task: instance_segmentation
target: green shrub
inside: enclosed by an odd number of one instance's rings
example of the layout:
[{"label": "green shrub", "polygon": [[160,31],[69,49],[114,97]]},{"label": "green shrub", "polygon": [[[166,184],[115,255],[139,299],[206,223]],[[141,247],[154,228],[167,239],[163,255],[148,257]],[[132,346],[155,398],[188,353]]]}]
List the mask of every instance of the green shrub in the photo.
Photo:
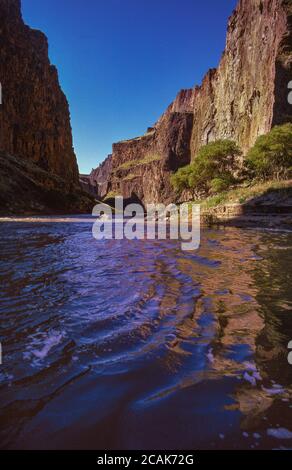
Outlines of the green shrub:
[{"label": "green shrub", "polygon": [[173,186],[177,191],[181,192],[186,189],[190,189],[189,182],[189,177],[192,171],[192,167],[193,166],[190,165],[183,167],[176,172],[176,173],[171,176],[171,182]]},{"label": "green shrub", "polygon": [[233,181],[230,178],[226,177],[227,178],[221,177],[216,177],[218,178],[214,178],[210,183],[210,188],[213,194],[214,193],[219,193],[227,190],[231,185]]},{"label": "green shrub", "polygon": [[207,193],[211,190],[214,192],[219,192],[229,187],[235,180],[233,174],[238,168],[237,158],[242,154],[235,142],[227,140],[219,140],[208,144],[200,149],[193,163],[180,169],[171,179],[172,183],[176,190],[181,191],[185,189],[191,190],[197,194],[203,193]]},{"label": "green shrub", "polygon": [[248,153],[246,163],[247,163],[247,167],[252,175],[258,178],[265,180],[272,178],[283,179],[287,178],[291,172],[292,162],[292,124],[288,123],[280,126],[275,126],[269,133],[258,138],[253,148]]},{"label": "green shrub", "polygon": [[213,164],[213,166],[218,165],[219,169],[219,173],[233,168],[235,161],[236,157],[242,154],[236,143],[230,140],[217,140],[206,145],[201,148],[198,153],[196,158],[200,160],[208,162]]}]

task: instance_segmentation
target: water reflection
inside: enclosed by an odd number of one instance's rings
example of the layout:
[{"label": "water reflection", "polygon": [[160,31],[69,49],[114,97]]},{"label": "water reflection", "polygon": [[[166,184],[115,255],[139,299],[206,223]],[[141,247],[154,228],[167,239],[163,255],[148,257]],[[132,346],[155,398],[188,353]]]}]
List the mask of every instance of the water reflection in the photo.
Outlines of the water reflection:
[{"label": "water reflection", "polygon": [[4,354],[4,362],[0,375],[1,408],[0,435],[1,448],[164,448],[168,449],[227,448],[270,448],[291,446],[291,389],[292,367],[287,363],[288,343],[292,338],[292,297],[290,280],[292,272],[292,234],[237,229],[207,230],[203,231],[200,251],[182,252],[178,241],[96,241],[91,237],[91,224],[47,224],[4,223],[0,225],[1,275],[1,338]]}]

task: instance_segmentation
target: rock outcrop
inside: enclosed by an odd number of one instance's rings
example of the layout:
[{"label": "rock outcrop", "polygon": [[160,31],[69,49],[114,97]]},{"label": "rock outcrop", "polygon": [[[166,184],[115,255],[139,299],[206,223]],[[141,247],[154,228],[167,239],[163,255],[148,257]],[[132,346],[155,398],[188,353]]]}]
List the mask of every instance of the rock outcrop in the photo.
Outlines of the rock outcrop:
[{"label": "rock outcrop", "polygon": [[[2,104],[0,104],[0,149],[3,160],[5,154],[11,165],[10,184],[7,175],[0,174],[1,179],[5,179],[5,186],[11,197],[12,187],[15,191],[14,199],[2,193],[2,204],[7,199],[9,204],[1,208],[2,212],[13,210],[14,202],[17,208],[18,192],[18,187],[15,183],[12,161],[22,160],[27,163],[26,170],[35,165],[48,174],[47,182],[51,191],[54,190],[54,181],[58,181],[56,188],[59,192],[61,179],[65,194],[76,201],[71,210],[79,210],[77,194],[81,193],[78,178],[78,168],[75,154],[73,149],[69,110],[67,100],[60,87],[56,68],[50,64],[48,56],[48,44],[45,35],[39,31],[33,30],[24,24],[21,14],[20,0],[0,0],[0,80],[2,88]],[[27,200],[31,201],[32,194],[27,186]],[[67,210],[67,206],[63,207],[61,198],[59,209]],[[41,206],[44,211],[50,211],[50,206]],[[20,192],[25,200],[25,193]],[[15,160],[11,160],[9,156],[13,156]],[[44,192],[49,188],[45,185]],[[42,190],[39,186],[39,195]],[[37,207],[39,201],[35,201]],[[90,204],[88,198],[88,209]]]},{"label": "rock outcrop", "polygon": [[267,132],[276,124],[292,121],[292,107],[288,102],[288,84],[292,79],[292,0],[240,0],[228,23],[226,46],[218,68],[210,70],[203,80],[202,85],[190,90],[182,90],[157,123],[142,137],[114,144],[111,160],[111,173],[105,175],[96,170],[93,178],[112,194],[122,194],[125,198],[135,194],[144,202],[171,201],[174,197],[169,179],[171,173],[194,159],[201,146],[217,139],[228,138],[236,141],[244,153],[254,144],[258,136]]}]

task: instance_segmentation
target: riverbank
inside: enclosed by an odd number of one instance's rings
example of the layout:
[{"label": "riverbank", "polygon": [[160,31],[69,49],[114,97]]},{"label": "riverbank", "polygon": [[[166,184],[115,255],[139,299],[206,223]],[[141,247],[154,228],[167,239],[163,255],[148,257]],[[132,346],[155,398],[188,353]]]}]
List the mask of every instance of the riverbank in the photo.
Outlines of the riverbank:
[{"label": "riverbank", "polygon": [[[225,225],[237,227],[257,227],[283,229],[292,229],[292,206],[286,208],[278,206],[273,208],[266,206],[255,208],[253,206],[237,204],[231,204],[201,210],[201,222],[203,226],[220,225]],[[286,212],[281,212],[285,210]]]},{"label": "riverbank", "polygon": [[204,225],[220,224],[238,226],[253,226],[283,228],[292,228],[292,179],[285,181],[271,181],[263,183],[251,184],[247,184],[205,199],[193,202],[201,205],[201,218]]}]

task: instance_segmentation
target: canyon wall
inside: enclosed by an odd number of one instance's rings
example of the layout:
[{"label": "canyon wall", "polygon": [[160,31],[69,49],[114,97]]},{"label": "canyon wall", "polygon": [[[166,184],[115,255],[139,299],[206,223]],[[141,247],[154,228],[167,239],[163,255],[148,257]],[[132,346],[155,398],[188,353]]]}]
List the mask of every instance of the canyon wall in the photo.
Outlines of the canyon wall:
[{"label": "canyon wall", "polygon": [[127,141],[114,144],[111,160],[111,172],[102,175],[97,168],[93,176],[112,195],[120,194],[126,197],[137,196],[144,202],[172,201],[175,197],[170,182],[170,175],[180,167],[192,161],[201,146],[217,139],[231,139],[236,141],[244,153],[254,144],[258,136],[267,132],[276,124],[292,121],[292,107],[288,102],[288,84],[292,77],[292,0],[240,0],[228,23],[226,46],[218,67],[209,71],[206,75],[201,85],[189,90],[182,90],[157,123],[143,136]]},{"label": "canyon wall", "polygon": [[291,23],[292,5],[291,0],[240,0],[238,6],[228,22],[226,46],[218,68],[209,72],[204,79],[201,87],[194,87],[194,119],[191,148],[193,159],[200,147],[209,142],[221,138],[234,139],[245,153],[255,142],[257,137],[268,132],[274,124],[279,124],[291,120],[292,108],[288,103],[287,96],[288,83],[292,76],[292,32]]},{"label": "canyon wall", "polygon": [[[20,0],[0,0],[0,80],[2,87],[2,104],[0,104],[0,141],[1,163],[0,168],[1,188],[1,211],[12,210],[14,204],[20,210],[21,203],[25,203],[27,193],[28,212],[33,201],[34,185],[38,187],[37,193],[40,197],[42,187],[51,194],[55,186],[58,192],[62,190],[69,201],[72,193],[72,210],[85,209],[86,203],[86,198],[82,196],[81,206],[79,205],[80,189],[78,178],[78,168],[75,154],[73,149],[69,110],[66,98],[60,87],[56,68],[50,64],[48,56],[48,43],[44,34],[25,25],[22,18]],[[20,161],[18,168],[22,167],[23,179],[26,179],[26,193],[19,186],[22,180],[19,176],[16,183],[12,162]],[[54,208],[68,210],[71,204],[62,207],[63,201],[61,197],[59,207],[56,199],[54,203]],[[38,168],[47,173],[47,178],[42,174],[41,182],[34,179],[39,175]],[[30,177],[29,172],[34,167],[32,182],[30,192],[28,181]],[[35,207],[41,206],[46,212],[50,207],[36,201]],[[5,155],[13,157],[6,166]],[[19,201],[18,192],[24,200]],[[49,203],[49,199],[46,194],[45,200]],[[10,174],[6,171],[9,165]]]}]

